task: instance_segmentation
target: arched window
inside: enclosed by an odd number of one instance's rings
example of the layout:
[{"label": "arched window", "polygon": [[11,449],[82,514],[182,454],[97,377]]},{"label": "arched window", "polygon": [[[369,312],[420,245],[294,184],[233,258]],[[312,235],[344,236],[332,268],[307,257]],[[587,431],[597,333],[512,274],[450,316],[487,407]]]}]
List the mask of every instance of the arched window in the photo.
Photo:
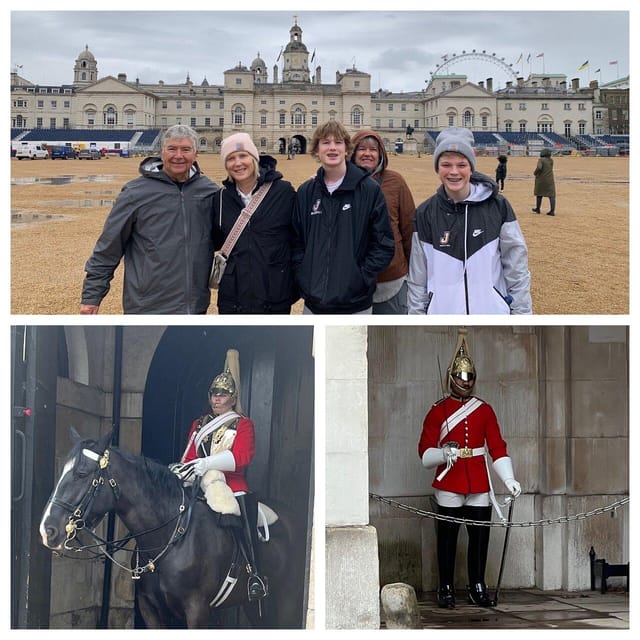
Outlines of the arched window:
[{"label": "arched window", "polygon": [[472,128],[474,124],[474,116],[471,110],[465,110],[463,114],[463,127],[470,128]]},{"label": "arched window", "polygon": [[291,125],[296,127],[300,127],[306,125],[306,113],[301,106],[296,106],[291,113]]},{"label": "arched window", "polygon": [[233,121],[233,126],[240,126],[244,125],[245,119],[245,113],[243,105],[236,105],[233,109],[232,113]]},{"label": "arched window", "polygon": [[103,124],[106,126],[114,126],[118,124],[117,112],[113,106],[107,106],[103,112]]},{"label": "arched window", "polygon": [[362,126],[363,122],[363,111],[361,107],[355,105],[351,112],[351,125],[358,127]]}]

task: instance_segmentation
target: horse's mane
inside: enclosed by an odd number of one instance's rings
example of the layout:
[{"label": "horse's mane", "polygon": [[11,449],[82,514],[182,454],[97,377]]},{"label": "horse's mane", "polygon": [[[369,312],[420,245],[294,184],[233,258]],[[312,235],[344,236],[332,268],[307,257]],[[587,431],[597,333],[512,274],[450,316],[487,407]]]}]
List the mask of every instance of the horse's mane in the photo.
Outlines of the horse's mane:
[{"label": "horse's mane", "polygon": [[116,447],[117,451],[123,459],[135,466],[137,470],[145,475],[150,483],[161,493],[169,495],[178,495],[181,483],[177,476],[167,468],[168,467],[157,461],[143,456],[134,454],[130,452]]}]

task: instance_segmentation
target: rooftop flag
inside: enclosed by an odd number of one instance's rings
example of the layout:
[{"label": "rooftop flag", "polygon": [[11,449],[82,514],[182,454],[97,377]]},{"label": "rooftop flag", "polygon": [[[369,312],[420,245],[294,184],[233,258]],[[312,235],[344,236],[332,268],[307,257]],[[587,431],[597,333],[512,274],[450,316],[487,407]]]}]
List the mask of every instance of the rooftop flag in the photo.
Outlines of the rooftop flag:
[{"label": "rooftop flag", "polygon": [[617,66],[618,62],[617,60],[613,60],[615,61],[610,61],[609,64],[612,65],[616,64]]},{"label": "rooftop flag", "polygon": [[544,57],[544,53],[541,53],[536,56],[537,58],[542,57]]},{"label": "rooftop flag", "polygon": [[578,69],[579,71],[584,69],[589,66],[589,62],[588,60],[578,67]]}]

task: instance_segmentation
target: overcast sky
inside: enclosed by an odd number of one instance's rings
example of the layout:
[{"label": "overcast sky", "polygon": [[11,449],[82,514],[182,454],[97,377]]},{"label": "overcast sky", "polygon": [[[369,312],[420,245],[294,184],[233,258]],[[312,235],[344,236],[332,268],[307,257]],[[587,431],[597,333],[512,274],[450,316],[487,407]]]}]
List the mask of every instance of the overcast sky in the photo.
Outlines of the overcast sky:
[{"label": "overcast sky", "polygon": [[[28,2],[12,2],[10,66],[24,78],[38,84],[72,84],[74,62],[87,45],[97,59],[99,78],[124,72],[130,82],[137,78],[143,83],[184,82],[188,74],[197,86],[205,77],[210,84],[223,84],[223,72],[241,63],[248,67],[259,52],[266,63],[270,82],[273,78],[273,68],[282,46],[287,44],[295,14],[310,56],[316,51],[311,70],[321,64],[323,83],[335,82],[335,73],[354,67],[371,75],[371,90],[419,91],[444,59],[477,50],[503,61],[519,75],[534,73],[565,74],[569,80],[579,76],[581,86],[594,79],[604,83],[629,74],[629,15],[623,2],[607,2],[608,11],[407,11],[409,4],[396,0],[391,3],[404,11],[298,11],[281,2],[270,3],[278,11],[77,11],[21,10],[30,7]],[[510,77],[500,66],[486,61],[463,59],[449,66],[450,72],[467,75],[472,83],[492,77],[495,88],[501,88]],[[502,7],[518,3],[491,3],[476,6]],[[124,3],[112,2],[108,6],[120,8]],[[364,6],[352,1],[350,7]],[[140,6],[134,2],[123,6]],[[587,61],[588,67],[577,69]]]}]

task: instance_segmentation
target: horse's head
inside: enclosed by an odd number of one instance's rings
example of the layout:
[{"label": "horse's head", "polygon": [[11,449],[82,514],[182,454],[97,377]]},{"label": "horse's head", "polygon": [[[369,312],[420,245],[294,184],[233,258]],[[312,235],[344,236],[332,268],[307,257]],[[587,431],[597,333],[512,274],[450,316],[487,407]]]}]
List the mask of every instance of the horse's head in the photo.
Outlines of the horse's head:
[{"label": "horse's head", "polygon": [[106,512],[113,508],[115,499],[115,486],[109,482],[109,452],[108,448],[111,437],[110,433],[97,440],[83,440],[72,428],[72,438],[74,444],[67,458],[56,486],[45,508],[39,529],[43,544],[52,549],[61,549],[66,542],[74,538],[78,529],[86,528],[91,529],[98,524]]}]

